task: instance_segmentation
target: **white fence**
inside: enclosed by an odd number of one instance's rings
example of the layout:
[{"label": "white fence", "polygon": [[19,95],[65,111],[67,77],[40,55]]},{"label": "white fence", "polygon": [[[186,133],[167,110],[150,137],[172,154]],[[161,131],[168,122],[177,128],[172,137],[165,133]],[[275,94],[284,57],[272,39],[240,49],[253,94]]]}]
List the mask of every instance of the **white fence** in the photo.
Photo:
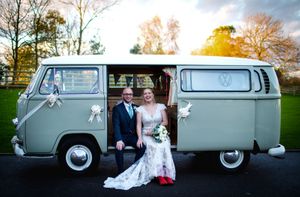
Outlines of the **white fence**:
[{"label": "white fence", "polygon": [[283,87],[282,85],[281,89],[281,93],[286,94],[290,94],[295,96],[296,95],[300,95],[300,86],[293,86],[285,87],[287,86]]},{"label": "white fence", "polygon": [[32,77],[34,73],[34,71],[25,71],[23,70],[17,71],[1,70],[0,73],[0,88],[4,88],[17,87],[15,88],[21,87],[19,88],[25,87],[29,84]]}]

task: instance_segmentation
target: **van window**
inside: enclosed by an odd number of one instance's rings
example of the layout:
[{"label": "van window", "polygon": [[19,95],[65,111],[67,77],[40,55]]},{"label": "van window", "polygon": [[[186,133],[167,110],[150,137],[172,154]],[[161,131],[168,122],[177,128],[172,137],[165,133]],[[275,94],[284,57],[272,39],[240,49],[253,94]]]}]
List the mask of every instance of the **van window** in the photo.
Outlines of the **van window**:
[{"label": "van window", "polygon": [[31,80],[25,91],[25,93],[26,95],[31,94],[32,90],[33,92],[33,87],[34,87],[36,83],[38,78],[37,77],[41,71],[41,66],[39,67],[38,68],[35,74],[33,75]]},{"label": "van window", "polygon": [[97,68],[51,68],[47,70],[47,71],[44,77],[39,90],[41,94],[49,94],[58,91],[59,94],[95,94],[99,92],[99,88],[98,79],[99,73]]},{"label": "van window", "polygon": [[250,75],[250,71],[245,69],[236,70],[222,69],[185,69],[181,71],[181,81],[182,83],[181,87],[183,91],[221,91],[219,92],[225,91],[251,91]]}]

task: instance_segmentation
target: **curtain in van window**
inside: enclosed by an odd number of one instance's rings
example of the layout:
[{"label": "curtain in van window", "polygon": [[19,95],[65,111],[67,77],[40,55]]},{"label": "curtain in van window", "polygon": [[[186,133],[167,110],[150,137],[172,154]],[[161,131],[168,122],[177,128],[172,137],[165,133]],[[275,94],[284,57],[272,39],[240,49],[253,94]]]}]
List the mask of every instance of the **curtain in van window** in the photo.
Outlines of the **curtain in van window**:
[{"label": "curtain in van window", "polygon": [[163,69],[163,70],[167,76],[168,75],[170,78],[170,85],[169,92],[168,101],[167,105],[169,106],[176,105],[177,103],[177,85],[176,81],[177,77],[176,68],[167,68]]}]

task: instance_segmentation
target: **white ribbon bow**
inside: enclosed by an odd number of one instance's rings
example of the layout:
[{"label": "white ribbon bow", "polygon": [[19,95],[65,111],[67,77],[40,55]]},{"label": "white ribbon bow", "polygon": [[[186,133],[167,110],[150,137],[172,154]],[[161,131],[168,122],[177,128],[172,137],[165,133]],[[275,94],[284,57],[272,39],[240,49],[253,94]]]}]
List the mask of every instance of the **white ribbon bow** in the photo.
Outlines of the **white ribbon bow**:
[{"label": "white ribbon bow", "polygon": [[98,105],[93,105],[91,108],[91,114],[88,120],[88,122],[92,123],[95,116],[98,122],[102,122],[102,120],[100,116],[102,111],[103,111],[101,107]]},{"label": "white ribbon bow", "polygon": [[59,99],[57,94],[52,94],[51,92],[51,94],[47,96],[47,99],[48,105],[50,108],[54,106],[54,105],[56,102],[58,106],[61,107],[62,103]]},{"label": "white ribbon bow", "polygon": [[185,119],[186,118],[190,115],[190,110],[192,106],[192,105],[189,101],[187,105],[188,106],[179,109],[178,120],[179,118],[179,120],[183,118]]},{"label": "white ribbon bow", "polygon": [[24,122],[28,119],[37,111],[46,103],[48,103],[48,105],[51,109],[53,107],[56,102],[59,107],[62,105],[62,101],[60,99],[57,94],[52,94],[52,93],[46,97],[48,98],[42,102],[33,109],[22,118],[22,119],[18,124],[18,120],[17,119],[13,119],[13,123],[16,125],[17,124],[16,130],[18,130]]}]

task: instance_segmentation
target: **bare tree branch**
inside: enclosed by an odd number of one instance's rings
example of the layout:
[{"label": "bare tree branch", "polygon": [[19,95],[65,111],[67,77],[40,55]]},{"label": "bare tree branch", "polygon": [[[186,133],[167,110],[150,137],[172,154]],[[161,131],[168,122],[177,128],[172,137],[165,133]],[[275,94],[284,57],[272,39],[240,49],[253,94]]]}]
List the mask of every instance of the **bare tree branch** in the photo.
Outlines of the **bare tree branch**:
[{"label": "bare tree branch", "polygon": [[278,67],[295,66],[299,60],[299,54],[296,42],[290,37],[284,35],[283,30],[283,26],[282,22],[278,20],[274,20],[271,16],[268,16],[262,13],[261,13],[248,17],[246,20],[245,26],[241,28],[241,32],[245,40],[244,48],[246,49],[250,57],[257,59],[266,61]]},{"label": "bare tree branch", "polygon": [[76,52],[78,55],[82,53],[82,45],[84,38],[83,34],[93,21],[102,13],[118,3],[120,1],[118,0],[61,0],[62,3],[72,8],[76,11],[78,19],[78,31],[77,40],[76,45],[77,43],[77,48]]},{"label": "bare tree branch", "polygon": [[[18,60],[19,49],[25,41],[24,41],[27,35],[29,22],[27,18],[29,12],[28,7],[23,0],[0,0],[0,37],[4,38],[9,41],[11,45],[12,63],[14,71],[18,71],[19,67],[18,63],[19,59]],[[13,76],[13,82],[16,79],[16,75]]]}]

